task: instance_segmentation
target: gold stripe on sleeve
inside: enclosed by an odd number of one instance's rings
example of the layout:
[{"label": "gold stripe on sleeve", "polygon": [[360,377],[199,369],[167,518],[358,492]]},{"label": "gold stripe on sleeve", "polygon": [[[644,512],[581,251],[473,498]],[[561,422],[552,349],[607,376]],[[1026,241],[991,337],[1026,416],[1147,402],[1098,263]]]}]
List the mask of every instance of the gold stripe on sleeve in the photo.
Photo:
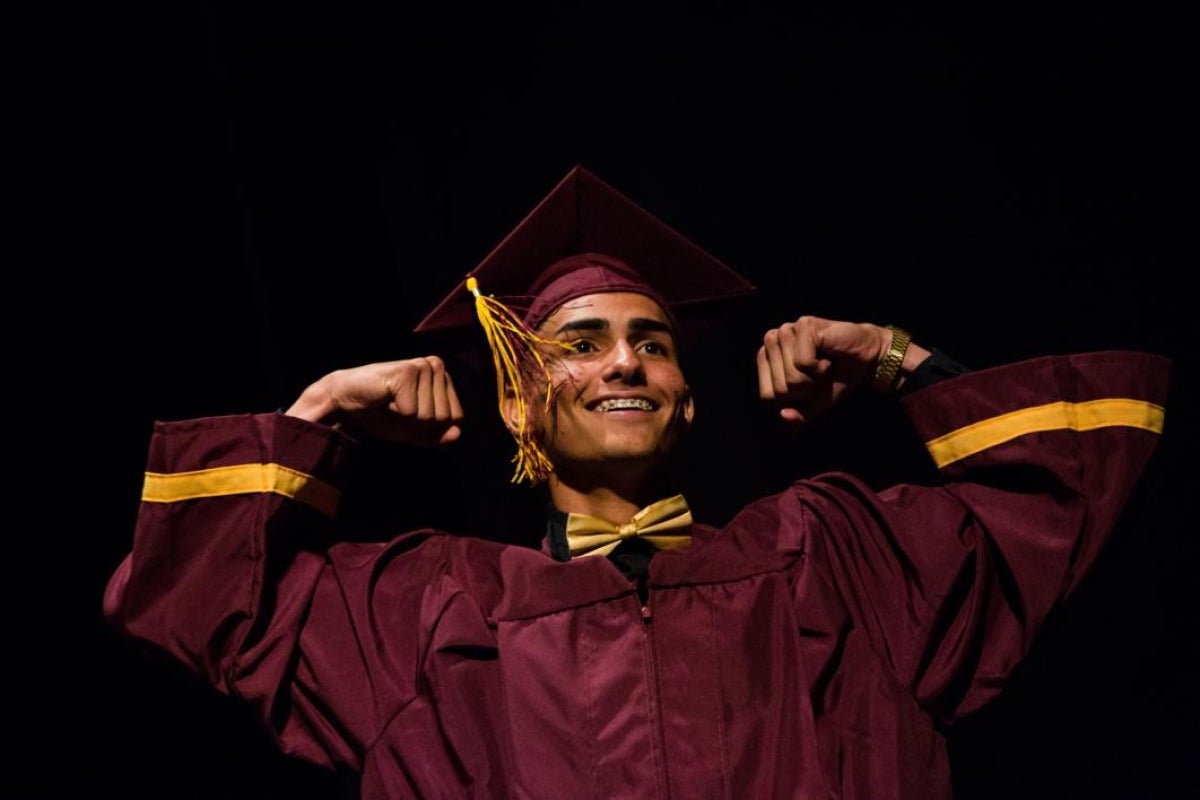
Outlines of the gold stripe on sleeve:
[{"label": "gold stripe on sleeve", "polygon": [[304,503],[329,516],[333,517],[340,498],[340,491],[318,478],[274,463],[266,464],[252,463],[194,471],[169,474],[146,472],[142,496],[143,502],[168,503],[198,498],[257,493],[275,493]]},{"label": "gold stripe on sleeve", "polygon": [[1026,434],[1061,429],[1084,431],[1113,426],[1134,427],[1161,433],[1164,419],[1164,408],[1153,403],[1123,398],[1111,398],[1077,403],[1057,402],[1015,411],[969,425],[927,442],[926,447],[939,468],[987,449]]}]

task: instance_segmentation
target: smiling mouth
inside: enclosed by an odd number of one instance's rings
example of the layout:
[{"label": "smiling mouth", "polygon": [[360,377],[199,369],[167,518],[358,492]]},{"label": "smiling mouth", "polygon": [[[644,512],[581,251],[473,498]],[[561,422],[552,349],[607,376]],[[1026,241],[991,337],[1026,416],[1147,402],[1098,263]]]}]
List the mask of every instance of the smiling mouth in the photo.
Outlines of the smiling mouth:
[{"label": "smiling mouth", "polygon": [[596,404],[592,410],[601,412],[624,411],[630,410],[651,412],[657,410],[657,405],[649,400],[642,398],[612,398],[603,400]]}]

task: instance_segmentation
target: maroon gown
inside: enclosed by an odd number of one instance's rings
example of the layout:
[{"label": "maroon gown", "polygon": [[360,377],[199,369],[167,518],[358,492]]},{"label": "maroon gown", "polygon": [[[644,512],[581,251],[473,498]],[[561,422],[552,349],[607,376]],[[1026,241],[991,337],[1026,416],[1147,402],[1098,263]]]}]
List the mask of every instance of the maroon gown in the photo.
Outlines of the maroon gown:
[{"label": "maroon gown", "polygon": [[750,504],[722,529],[696,523],[690,548],[660,553],[650,562],[647,603],[608,558],[596,557],[561,563],[534,549],[420,529],[385,543],[335,542],[337,502],[353,447],[341,432],[280,414],[237,415],[156,424],[132,552],[117,569],[104,596],[107,620],[135,639],[165,649],[218,689],[251,703],[290,755],[362,774],[362,798],[841,798],[848,800],[949,798],[951,783],[943,727],[993,698],[1036,638],[1046,615],[1078,585],[1112,529],[1161,432],[1169,363],[1163,357],[1127,351],[1033,359],[952,378],[903,398],[905,409],[941,472],[940,486],[899,485],[877,493],[848,473],[823,474]]}]

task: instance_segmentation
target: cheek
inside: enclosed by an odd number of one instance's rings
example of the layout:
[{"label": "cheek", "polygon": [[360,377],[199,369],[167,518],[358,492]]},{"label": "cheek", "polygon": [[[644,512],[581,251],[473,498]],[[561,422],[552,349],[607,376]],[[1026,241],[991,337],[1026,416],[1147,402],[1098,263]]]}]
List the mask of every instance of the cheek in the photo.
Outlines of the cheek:
[{"label": "cheek", "polygon": [[679,399],[687,394],[687,385],[681,370],[673,366],[664,366],[654,374],[653,379],[664,391]]},{"label": "cheek", "polygon": [[559,361],[550,366],[551,394],[556,397],[581,391],[586,384],[589,376],[588,366],[582,362],[569,362]]}]

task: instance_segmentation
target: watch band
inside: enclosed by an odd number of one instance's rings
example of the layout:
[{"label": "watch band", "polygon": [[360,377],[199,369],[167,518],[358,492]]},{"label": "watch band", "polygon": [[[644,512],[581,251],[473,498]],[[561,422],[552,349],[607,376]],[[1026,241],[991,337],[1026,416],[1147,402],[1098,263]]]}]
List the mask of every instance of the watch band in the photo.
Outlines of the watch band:
[{"label": "watch band", "polygon": [[893,392],[898,382],[901,366],[908,348],[911,343],[911,335],[905,330],[893,325],[887,325],[887,329],[893,332],[890,344],[886,352],[881,355],[877,363],[874,375],[874,385],[877,390],[884,393],[889,393]]}]

